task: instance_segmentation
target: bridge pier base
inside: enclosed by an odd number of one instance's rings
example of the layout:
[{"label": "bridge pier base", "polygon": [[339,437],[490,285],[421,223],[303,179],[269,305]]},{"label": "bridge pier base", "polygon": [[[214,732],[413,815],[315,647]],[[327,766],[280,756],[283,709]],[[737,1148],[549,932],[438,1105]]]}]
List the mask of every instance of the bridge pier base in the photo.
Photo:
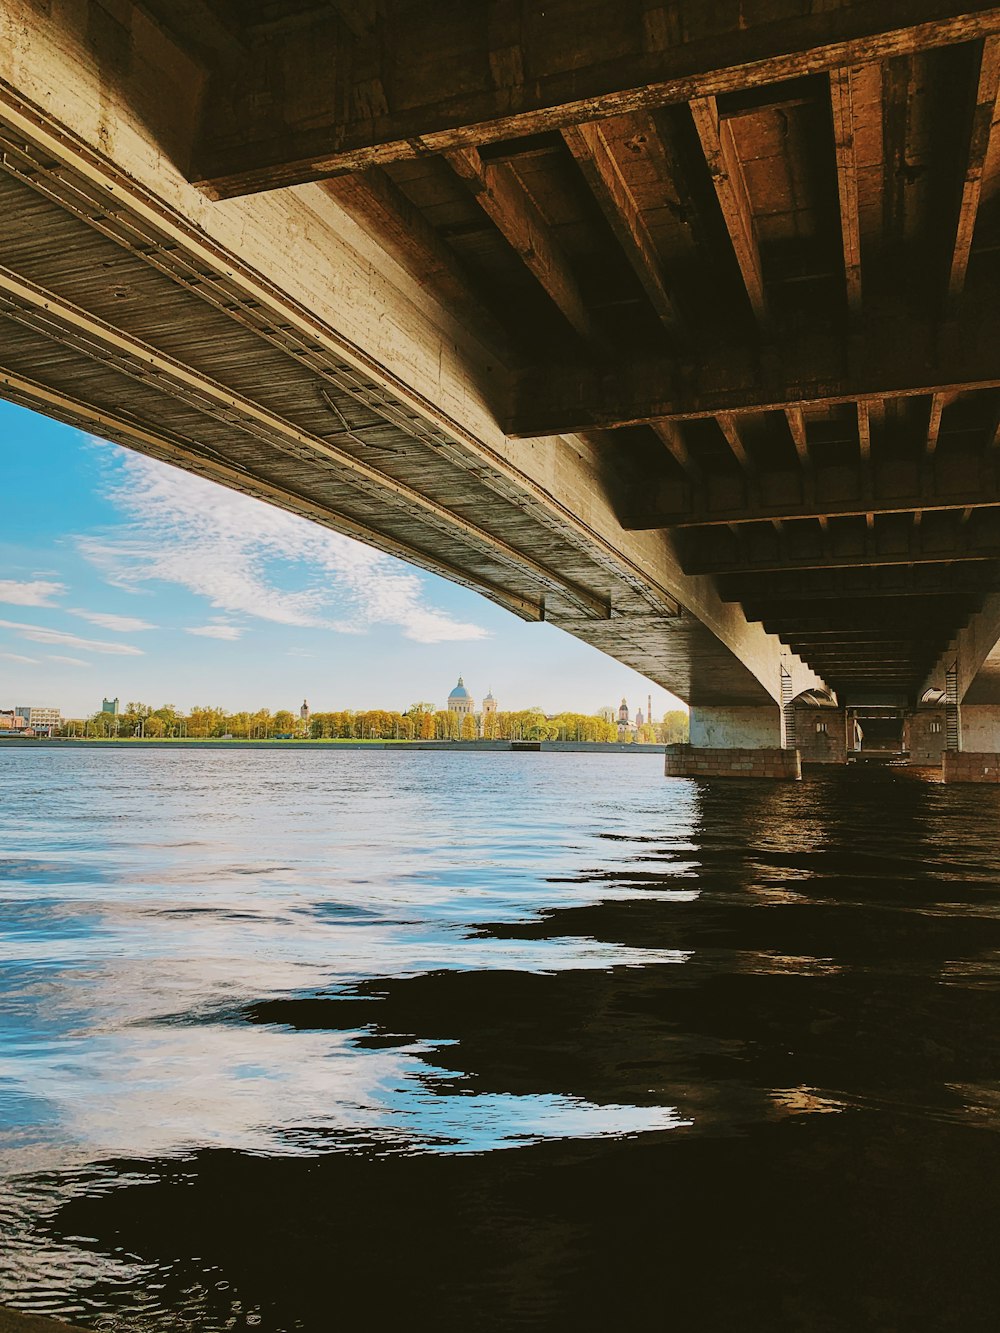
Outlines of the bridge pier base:
[{"label": "bridge pier base", "polygon": [[1000,752],[946,751],[943,756],[943,780],[946,784],[965,783],[982,783],[995,784],[1000,782]]},{"label": "bridge pier base", "polygon": [[690,713],[690,744],[667,746],[665,772],[667,776],[714,778],[764,778],[795,781],[801,779],[801,762],[798,750],[782,748],[780,711],[776,704],[768,706],[692,706]]}]

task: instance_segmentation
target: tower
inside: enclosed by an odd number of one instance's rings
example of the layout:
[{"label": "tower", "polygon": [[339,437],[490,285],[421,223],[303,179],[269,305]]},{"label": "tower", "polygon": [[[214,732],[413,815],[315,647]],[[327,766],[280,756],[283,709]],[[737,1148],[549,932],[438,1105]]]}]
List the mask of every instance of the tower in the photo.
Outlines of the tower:
[{"label": "tower", "polygon": [[485,739],[495,739],[498,733],[497,703],[491,688],[483,700],[480,733]]},{"label": "tower", "polygon": [[304,724],[308,724],[311,715],[307,700],[303,700],[299,715],[301,720]]}]

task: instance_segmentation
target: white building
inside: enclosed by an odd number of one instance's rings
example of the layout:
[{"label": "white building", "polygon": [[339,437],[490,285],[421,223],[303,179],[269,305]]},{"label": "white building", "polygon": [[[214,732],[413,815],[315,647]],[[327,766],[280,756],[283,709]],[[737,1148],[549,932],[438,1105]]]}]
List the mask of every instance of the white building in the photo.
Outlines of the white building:
[{"label": "white building", "polygon": [[59,708],[27,706],[16,706],[14,712],[25,720],[28,727],[36,732],[59,730],[62,724],[61,714]]}]

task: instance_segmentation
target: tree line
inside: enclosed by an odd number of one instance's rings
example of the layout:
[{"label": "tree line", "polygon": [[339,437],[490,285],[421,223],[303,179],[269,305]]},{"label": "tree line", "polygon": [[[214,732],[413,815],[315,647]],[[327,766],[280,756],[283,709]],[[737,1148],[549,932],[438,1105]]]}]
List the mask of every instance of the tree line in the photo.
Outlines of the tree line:
[{"label": "tree line", "polygon": [[[305,721],[288,709],[229,712],[222,707],[196,706],[185,712],[168,703],[158,708],[139,702],[130,702],[117,715],[101,711],[86,719],[66,720],[61,734],[74,737],[219,738],[245,739],[456,740],[483,739],[544,741],[615,742],[620,739],[617,725],[597,715],[565,712],[549,717],[538,707],[464,717],[419,701],[404,712],[380,709],[315,712]],[[683,711],[668,712],[661,723],[645,724],[628,737],[642,743],[674,744],[688,740],[688,717]]]}]

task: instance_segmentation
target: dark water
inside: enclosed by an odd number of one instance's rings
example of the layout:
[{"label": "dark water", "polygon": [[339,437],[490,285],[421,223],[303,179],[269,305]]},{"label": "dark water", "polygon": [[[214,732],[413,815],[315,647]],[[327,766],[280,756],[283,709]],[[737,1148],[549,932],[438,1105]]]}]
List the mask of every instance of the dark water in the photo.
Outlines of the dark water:
[{"label": "dark water", "polygon": [[663,780],[658,756],[383,753],[67,752],[0,753],[0,1229],[0,1302],[110,1330],[375,1329],[979,1330],[1000,1326],[1000,790],[851,780],[715,785]]}]

